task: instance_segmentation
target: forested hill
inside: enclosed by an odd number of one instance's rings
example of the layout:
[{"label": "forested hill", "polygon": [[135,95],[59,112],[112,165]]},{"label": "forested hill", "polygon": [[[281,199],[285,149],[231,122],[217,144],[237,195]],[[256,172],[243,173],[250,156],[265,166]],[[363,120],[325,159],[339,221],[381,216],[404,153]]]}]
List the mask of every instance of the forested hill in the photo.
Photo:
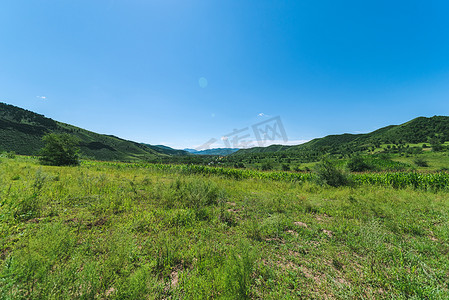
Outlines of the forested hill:
[{"label": "forested hill", "polygon": [[168,155],[179,156],[188,156],[193,154],[183,150],[174,149],[170,147],[163,145],[152,145],[143,143],[143,145],[144,145],[150,148],[159,153]]},{"label": "forested hill", "polygon": [[142,144],[122,139],[114,136],[95,133],[84,129],[67,124],[55,121],[42,115],[11,105],[0,103],[0,151],[13,151],[18,154],[29,155],[36,155],[43,145],[41,138],[48,132],[63,133],[68,133],[77,136],[81,141],[81,155],[85,157],[100,160],[110,160],[131,161],[153,159],[164,156],[164,154],[159,153],[148,147]]},{"label": "forested hill", "polygon": [[400,144],[433,143],[437,142],[442,143],[449,140],[449,117],[445,116],[436,116],[428,118],[424,117],[419,117],[400,125],[391,125],[366,134],[351,134],[331,135],[321,138],[314,139],[306,143],[294,146],[273,145],[268,147],[257,147],[249,149],[244,149],[237,151],[235,155],[251,153],[278,152],[296,152],[313,151],[333,153],[341,153],[363,151],[371,147],[377,147],[382,144]]}]

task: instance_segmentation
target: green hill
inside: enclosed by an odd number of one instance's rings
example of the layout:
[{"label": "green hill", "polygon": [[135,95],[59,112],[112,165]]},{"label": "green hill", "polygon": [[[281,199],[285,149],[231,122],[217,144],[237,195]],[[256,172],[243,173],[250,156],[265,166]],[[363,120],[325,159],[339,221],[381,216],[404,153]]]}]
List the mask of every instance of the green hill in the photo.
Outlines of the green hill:
[{"label": "green hill", "polygon": [[18,154],[29,155],[36,155],[43,145],[41,138],[48,132],[63,133],[75,134],[80,140],[81,156],[98,160],[109,160],[130,161],[149,160],[168,155],[156,151],[145,145],[119,138],[114,136],[95,133],[75,126],[55,121],[42,115],[11,105],[0,103],[0,150],[5,151],[13,151]]},{"label": "green hill", "polygon": [[170,147],[163,145],[158,145],[142,144],[150,148],[159,153],[168,155],[181,156],[185,156],[192,155],[192,154],[186,151],[182,150],[174,149]]},{"label": "green hill", "polygon": [[314,139],[306,143],[294,146],[273,145],[268,147],[257,147],[249,149],[244,149],[237,151],[235,155],[276,152],[311,152],[309,151],[337,154],[352,152],[364,151],[371,147],[378,147],[383,144],[407,144],[430,143],[434,140],[443,143],[449,140],[449,117],[445,116],[435,116],[429,118],[423,117],[419,117],[400,125],[391,125],[366,134],[351,134],[331,135],[321,138]]}]

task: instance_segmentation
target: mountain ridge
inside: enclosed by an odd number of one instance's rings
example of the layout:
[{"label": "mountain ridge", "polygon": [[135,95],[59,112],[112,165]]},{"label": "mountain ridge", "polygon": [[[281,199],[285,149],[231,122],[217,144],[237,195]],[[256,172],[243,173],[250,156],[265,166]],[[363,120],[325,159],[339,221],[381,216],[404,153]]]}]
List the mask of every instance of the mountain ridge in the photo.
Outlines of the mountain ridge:
[{"label": "mountain ridge", "polygon": [[301,144],[292,146],[278,145],[273,145],[266,147],[256,147],[248,149],[241,149],[234,154],[239,155],[247,153],[285,152],[314,151],[326,151],[334,153],[350,148],[353,150],[363,150],[368,147],[383,144],[400,144],[408,143],[412,144],[421,143],[429,143],[432,138],[438,138],[442,143],[449,140],[449,116],[434,116],[432,117],[418,117],[404,123],[397,125],[389,125],[378,129],[368,133],[360,134],[352,134],[348,133],[340,134],[328,135],[321,138],[315,138],[308,142]]},{"label": "mountain ridge", "polygon": [[46,133],[65,133],[72,134],[80,139],[80,150],[82,157],[100,160],[139,161],[165,157],[166,154],[159,153],[151,148],[133,141],[127,140],[111,135],[100,134],[68,124],[56,121],[43,115],[12,105],[0,102],[0,149],[6,151],[13,151],[18,154],[29,155],[37,155],[43,145],[42,138]]}]

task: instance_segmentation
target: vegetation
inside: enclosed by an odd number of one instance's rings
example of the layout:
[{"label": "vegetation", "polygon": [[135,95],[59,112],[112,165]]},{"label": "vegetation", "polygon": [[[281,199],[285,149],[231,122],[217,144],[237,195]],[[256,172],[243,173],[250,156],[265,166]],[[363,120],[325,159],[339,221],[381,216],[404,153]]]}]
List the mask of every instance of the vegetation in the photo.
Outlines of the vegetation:
[{"label": "vegetation", "polygon": [[337,187],[346,185],[349,183],[348,178],[344,173],[335,166],[335,163],[327,159],[325,159],[315,166],[315,171],[317,175],[317,179],[319,183],[325,184],[329,185],[333,187]]},{"label": "vegetation", "polygon": [[40,154],[40,162],[47,165],[60,166],[79,165],[79,140],[73,136],[66,134],[48,134],[43,137],[43,140],[45,144],[44,148],[41,149]]},{"label": "vegetation", "polygon": [[297,153],[318,152],[332,154],[341,154],[345,155],[354,153],[363,152],[378,148],[382,145],[390,145],[390,149],[395,150],[409,151],[406,146],[408,144],[429,143],[434,146],[438,147],[438,151],[445,150],[443,143],[449,141],[449,117],[445,116],[435,116],[430,118],[420,117],[400,125],[391,125],[366,134],[352,134],[330,135],[323,138],[319,138],[303,144],[294,146],[289,146],[275,145],[263,148],[258,147],[250,149],[244,149],[237,152],[237,154],[250,153],[279,152],[290,152]]},{"label": "vegetation", "polygon": [[[91,132],[15,107],[0,103],[0,147],[3,151],[0,156],[0,299],[179,299],[314,298],[449,299],[449,263],[447,259],[449,227],[449,159],[449,117],[418,118],[401,125],[385,127],[368,134],[327,136],[299,146],[274,146],[244,150],[225,156],[236,149],[219,149],[206,155],[194,155],[164,146],[145,145]],[[43,147],[40,160],[20,154],[35,154]],[[81,161],[77,167],[58,167],[49,165],[74,165]],[[109,162],[92,161],[88,157]]]},{"label": "vegetation", "polygon": [[[187,165],[109,163],[85,161],[78,167],[41,166],[35,159],[19,156],[12,158],[2,156],[0,165],[0,294],[2,299],[136,299],[271,298],[309,298],[444,299],[449,298],[449,263],[447,259],[449,227],[448,173],[429,174],[407,173],[350,174],[356,183],[350,187],[317,186],[313,174],[288,172],[267,172]],[[440,181],[440,189],[424,187],[432,181]],[[422,184],[413,186],[413,180]]]},{"label": "vegetation", "polygon": [[39,151],[44,145],[42,137],[48,133],[69,134],[77,137],[80,141],[80,155],[85,158],[97,159],[98,160],[141,161],[165,157],[168,155],[159,153],[152,149],[144,145],[129,141],[124,140],[113,136],[99,134],[70,125],[58,122],[44,116],[10,105],[0,103],[0,148],[5,151],[14,151],[18,154],[25,155],[38,155]]},{"label": "vegetation", "polygon": [[421,157],[419,157],[415,159],[414,162],[417,166],[422,167],[427,167],[429,166],[427,161]]},{"label": "vegetation", "polygon": [[362,172],[367,171],[372,169],[372,165],[371,167],[361,156],[353,156],[355,157],[351,158],[347,165],[349,171],[354,172]]}]

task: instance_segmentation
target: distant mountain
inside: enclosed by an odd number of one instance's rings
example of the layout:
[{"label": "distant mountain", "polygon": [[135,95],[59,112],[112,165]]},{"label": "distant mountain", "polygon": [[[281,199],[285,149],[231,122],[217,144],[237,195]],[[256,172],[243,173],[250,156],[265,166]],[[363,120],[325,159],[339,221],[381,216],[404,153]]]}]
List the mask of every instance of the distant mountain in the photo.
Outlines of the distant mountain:
[{"label": "distant mountain", "polygon": [[199,151],[194,149],[189,148],[185,148],[186,149],[182,149],[185,151],[193,154],[195,153]]},{"label": "distant mountain", "polygon": [[122,139],[111,135],[105,135],[96,133],[74,126],[56,121],[39,114],[11,105],[0,103],[0,150],[5,151],[14,151],[18,154],[29,155],[36,155],[43,145],[42,138],[45,134],[50,132],[59,133],[68,133],[76,136],[81,140],[80,147],[82,156],[98,160],[138,161],[158,158],[168,156],[142,144]]},{"label": "distant mountain", "polygon": [[241,154],[254,153],[279,152],[294,152],[317,151],[331,153],[354,152],[367,149],[368,147],[377,146],[384,144],[429,143],[431,139],[438,139],[440,142],[449,141],[449,116],[435,116],[429,118],[423,117],[419,117],[400,125],[392,125],[381,128],[370,133],[362,134],[349,134],[331,135],[321,138],[314,139],[306,143],[294,146],[274,145],[266,147],[258,147],[247,149],[242,149],[235,153],[237,155]]},{"label": "distant mountain", "polygon": [[174,149],[170,147],[162,145],[158,145],[142,144],[150,148],[159,153],[164,154],[170,155],[181,156],[191,155],[193,154],[189,152],[184,150],[180,150]]},{"label": "distant mountain", "polygon": [[240,149],[236,148],[218,148],[202,150],[198,150],[186,148],[186,149],[183,150],[186,151],[192,154],[199,155],[211,155],[224,156],[232,154],[238,151]]}]

